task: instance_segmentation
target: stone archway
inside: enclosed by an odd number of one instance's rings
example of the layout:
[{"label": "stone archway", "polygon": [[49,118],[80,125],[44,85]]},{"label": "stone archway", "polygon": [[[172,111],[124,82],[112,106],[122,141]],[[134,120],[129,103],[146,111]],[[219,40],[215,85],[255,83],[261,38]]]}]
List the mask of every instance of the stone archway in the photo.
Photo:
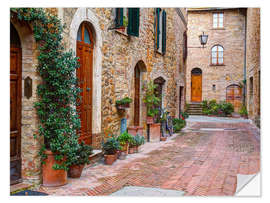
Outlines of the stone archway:
[{"label": "stone archway", "polygon": [[[27,180],[27,181],[36,183],[40,182],[41,169],[40,166],[40,159],[37,158],[42,140],[38,135],[36,140],[32,135],[38,134],[38,124],[39,124],[34,104],[38,100],[37,93],[37,86],[42,81],[36,69],[38,52],[36,48],[37,47],[35,41],[32,30],[30,25],[25,22],[20,21],[16,19],[11,19],[11,23],[15,28],[19,36],[21,44],[21,116],[20,120],[21,126],[21,139],[20,143],[21,147],[21,176],[22,180]],[[25,79],[30,77],[31,81],[32,87],[31,91],[32,95],[31,97],[25,97]]]},{"label": "stone archway", "polygon": [[92,95],[93,93],[92,102],[93,107],[92,112],[92,135],[93,143],[94,147],[99,147],[94,144],[95,137],[100,136],[101,130],[101,105],[102,75],[102,55],[101,51],[102,43],[102,36],[98,18],[95,15],[90,9],[84,8],[78,8],[73,17],[72,21],[70,25],[70,32],[69,34],[70,46],[73,51],[76,52],[77,33],[82,22],[87,22],[91,29],[93,33],[93,38],[95,43],[93,47],[93,66],[92,64],[93,70],[93,86]]}]

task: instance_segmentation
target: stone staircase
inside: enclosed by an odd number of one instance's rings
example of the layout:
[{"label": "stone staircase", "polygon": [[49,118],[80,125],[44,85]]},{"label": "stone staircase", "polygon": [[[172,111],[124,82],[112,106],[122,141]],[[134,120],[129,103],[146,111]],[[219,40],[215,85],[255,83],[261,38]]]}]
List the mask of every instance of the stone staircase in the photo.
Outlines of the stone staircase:
[{"label": "stone staircase", "polygon": [[190,102],[189,107],[187,111],[189,115],[203,115],[202,112],[202,104],[200,103],[191,103]]}]

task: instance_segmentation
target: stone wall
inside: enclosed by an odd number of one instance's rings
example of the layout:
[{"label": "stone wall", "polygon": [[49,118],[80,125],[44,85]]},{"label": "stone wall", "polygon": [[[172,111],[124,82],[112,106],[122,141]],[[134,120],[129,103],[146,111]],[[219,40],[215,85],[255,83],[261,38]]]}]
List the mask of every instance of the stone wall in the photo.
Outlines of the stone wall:
[{"label": "stone wall", "polygon": [[[224,13],[224,29],[213,29],[213,22],[212,18],[213,12],[212,10],[199,10],[188,11],[188,47],[200,47],[199,35],[203,32],[208,35],[208,40],[206,48],[188,48],[187,70],[186,79],[187,85],[186,98],[187,102],[191,102],[191,70],[197,67],[202,70],[202,100],[208,100],[215,99],[219,101],[226,99],[226,87],[232,84],[239,84],[239,82],[243,81],[244,55],[245,29],[245,17],[244,12],[240,9],[228,9],[224,10],[220,10]],[[215,45],[221,45],[224,49],[224,65],[216,66],[211,65],[211,48]],[[213,85],[216,85],[216,90],[213,90]]]},{"label": "stone wall", "polygon": [[[249,114],[249,118],[255,121],[256,124],[259,125],[260,115],[260,8],[247,8],[247,38],[246,43],[247,41],[246,57],[247,77],[246,75],[247,81],[247,109]],[[250,80],[251,76],[253,79],[253,88],[251,92],[251,87]]]},{"label": "stone wall", "polygon": [[[126,96],[134,98],[134,69],[139,60],[143,70],[141,77],[141,84],[145,84],[149,80],[161,76],[166,80],[164,89],[166,93],[163,98],[163,106],[167,108],[173,116],[176,114],[177,102],[177,96],[178,92],[176,90],[177,80],[181,80],[181,84],[184,85],[183,73],[181,77],[176,75],[184,66],[181,57],[182,49],[180,44],[181,40],[178,36],[182,36],[185,29],[185,25],[181,24],[181,20],[174,8],[166,8],[167,16],[167,50],[164,56],[154,51],[154,8],[144,8],[140,9],[140,30],[139,37],[127,36],[126,34],[113,30],[107,30],[114,25],[114,9],[110,8],[93,8],[85,10],[90,10],[94,17],[98,19],[98,23],[101,30],[102,45],[101,46],[101,66],[102,71],[101,88],[101,120],[101,132],[96,132],[103,136],[98,141],[108,134],[119,134],[120,130],[120,122],[123,117],[127,117],[128,126],[133,125],[133,117],[134,109],[132,104],[125,114],[119,114],[115,105],[115,101]],[[70,45],[70,38],[68,34],[75,28],[70,26],[72,20],[78,9],[72,8],[65,8],[58,12],[61,17],[67,26],[65,40]],[[142,101],[143,93],[141,94],[140,125],[144,127],[144,135],[146,135],[146,108]],[[94,143],[96,148],[100,144]]]}]

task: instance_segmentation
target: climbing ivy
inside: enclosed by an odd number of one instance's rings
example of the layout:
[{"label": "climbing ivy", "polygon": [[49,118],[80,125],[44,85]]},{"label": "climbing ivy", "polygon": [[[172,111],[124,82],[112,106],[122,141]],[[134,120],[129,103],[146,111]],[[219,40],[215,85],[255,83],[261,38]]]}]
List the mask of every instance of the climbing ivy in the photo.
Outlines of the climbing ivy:
[{"label": "climbing ivy", "polygon": [[[37,86],[37,94],[39,97],[39,101],[34,104],[40,121],[39,132],[39,136],[44,137],[44,143],[41,148],[40,153],[43,164],[46,157],[44,150],[48,149],[55,153],[55,160],[65,160],[64,157],[73,153],[78,149],[78,138],[76,133],[80,126],[80,120],[75,107],[78,105],[80,89],[78,83],[75,72],[79,65],[78,60],[71,51],[65,51],[64,45],[62,41],[62,35],[64,27],[58,18],[41,8],[11,8],[11,18],[15,18],[20,21],[28,22],[32,27],[34,37],[38,45],[38,50],[39,52],[37,69],[43,81]],[[66,161],[62,164],[57,164],[52,167],[55,169],[67,169]]]}]

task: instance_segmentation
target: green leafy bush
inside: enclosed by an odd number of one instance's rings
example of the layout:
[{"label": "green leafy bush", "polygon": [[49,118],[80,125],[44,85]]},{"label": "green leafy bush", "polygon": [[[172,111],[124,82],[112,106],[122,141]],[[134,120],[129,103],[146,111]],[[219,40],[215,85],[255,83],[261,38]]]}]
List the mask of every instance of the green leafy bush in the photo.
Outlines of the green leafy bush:
[{"label": "green leafy bush", "polygon": [[230,115],[233,111],[234,113],[234,108],[232,104],[224,101],[221,101],[219,104],[215,101],[217,100],[210,100],[209,102],[206,100],[205,99],[202,103],[202,113],[206,115],[214,115],[223,116]]},{"label": "green leafy bush", "polygon": [[248,112],[246,106],[244,105],[242,105],[239,111],[239,114],[242,116],[248,116]]},{"label": "green leafy bush", "polygon": [[127,143],[131,143],[133,138],[133,136],[126,131],[124,132],[117,137],[117,141],[122,145],[125,145]]},{"label": "green leafy bush", "polygon": [[93,152],[93,148],[89,145],[84,144],[84,142],[81,142],[73,153],[68,153],[67,160],[68,158],[67,164],[68,166],[73,165],[77,165],[86,164],[84,163],[88,164],[90,163],[89,158],[89,154],[90,156]]},{"label": "green leafy bush", "polygon": [[182,118],[186,119],[190,116],[189,115],[185,110],[185,112],[181,112],[181,114]]},{"label": "green leafy bush", "polygon": [[186,121],[181,119],[175,118],[173,120],[173,128],[174,132],[180,132],[182,128],[184,128],[186,124]]},{"label": "green leafy bush", "polygon": [[110,155],[112,155],[116,153],[118,149],[119,150],[121,149],[120,146],[119,142],[115,137],[115,136],[108,138],[105,143],[102,143],[102,148],[105,153],[105,154]]},{"label": "green leafy bush", "polygon": [[159,104],[160,100],[160,98],[155,96],[155,88],[157,87],[152,80],[148,84],[142,88],[145,90],[145,95],[143,99],[143,101],[146,105],[147,109],[147,116],[152,117],[153,117],[158,114],[158,109],[155,108],[155,106]]},{"label": "green leafy bush", "polygon": [[116,100],[116,105],[128,104],[132,102],[132,99],[128,97],[126,97],[120,100]]},{"label": "green leafy bush", "polygon": [[145,143],[145,139],[144,136],[142,136],[138,134],[133,138],[135,138],[135,142],[136,146],[139,146]]}]

